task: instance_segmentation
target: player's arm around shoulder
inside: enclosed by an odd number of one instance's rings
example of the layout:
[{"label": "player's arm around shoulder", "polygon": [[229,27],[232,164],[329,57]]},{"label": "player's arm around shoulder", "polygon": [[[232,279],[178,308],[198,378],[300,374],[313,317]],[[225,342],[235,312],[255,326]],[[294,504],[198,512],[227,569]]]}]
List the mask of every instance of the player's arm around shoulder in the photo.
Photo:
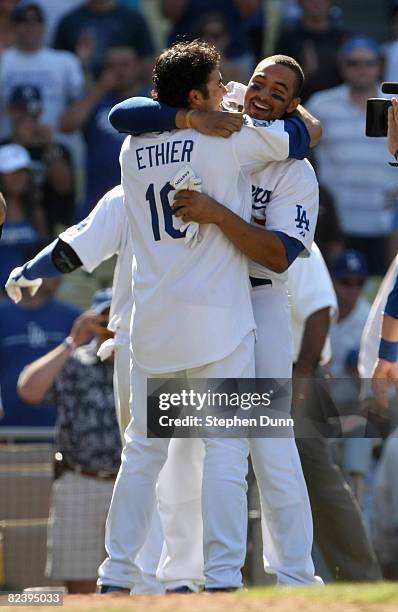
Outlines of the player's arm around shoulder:
[{"label": "player's arm around shoulder", "polygon": [[218,136],[226,138],[242,128],[244,114],[215,111],[205,111],[197,109],[178,109],[148,98],[136,96],[123,101],[114,106],[109,113],[109,121],[114,128],[122,133],[139,135],[145,133],[191,128],[203,134],[211,136]]},{"label": "player's arm around shoulder", "polygon": [[240,132],[232,136],[231,140],[233,144],[235,156],[242,170],[251,174],[262,169],[267,162],[274,161],[282,161],[288,159],[303,159],[309,154],[310,144],[310,135],[304,122],[298,117],[290,117],[285,119],[270,121],[261,121],[245,116],[245,124]]}]

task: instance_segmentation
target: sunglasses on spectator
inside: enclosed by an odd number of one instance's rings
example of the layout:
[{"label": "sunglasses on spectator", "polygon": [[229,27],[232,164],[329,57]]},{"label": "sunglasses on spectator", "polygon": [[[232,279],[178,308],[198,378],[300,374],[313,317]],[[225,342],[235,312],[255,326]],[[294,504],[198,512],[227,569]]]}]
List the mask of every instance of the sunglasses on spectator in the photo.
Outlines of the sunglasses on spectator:
[{"label": "sunglasses on spectator", "polygon": [[338,282],[343,285],[347,287],[354,287],[361,288],[363,287],[365,283],[365,279],[361,278],[342,277],[338,279]]},{"label": "sunglasses on spectator", "polygon": [[378,64],[378,60],[376,59],[361,60],[351,59],[346,59],[345,62],[346,66],[351,67],[359,67],[363,66],[370,67],[376,66]]}]

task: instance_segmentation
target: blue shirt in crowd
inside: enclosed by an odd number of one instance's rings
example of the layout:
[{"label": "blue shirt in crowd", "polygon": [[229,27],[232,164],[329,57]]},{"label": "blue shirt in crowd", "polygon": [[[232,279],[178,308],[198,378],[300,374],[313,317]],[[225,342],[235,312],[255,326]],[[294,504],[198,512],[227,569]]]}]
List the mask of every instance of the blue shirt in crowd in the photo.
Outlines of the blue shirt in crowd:
[{"label": "blue shirt in crowd", "polygon": [[79,314],[79,310],[70,305],[51,299],[43,305],[35,308],[29,308],[25,306],[15,305],[7,299],[0,304],[0,382],[4,416],[0,421],[0,426],[54,426],[56,418],[56,411],[53,406],[45,405],[36,406],[25,403],[17,394],[16,386],[19,375],[24,367],[56,347],[70,332],[73,322]]}]

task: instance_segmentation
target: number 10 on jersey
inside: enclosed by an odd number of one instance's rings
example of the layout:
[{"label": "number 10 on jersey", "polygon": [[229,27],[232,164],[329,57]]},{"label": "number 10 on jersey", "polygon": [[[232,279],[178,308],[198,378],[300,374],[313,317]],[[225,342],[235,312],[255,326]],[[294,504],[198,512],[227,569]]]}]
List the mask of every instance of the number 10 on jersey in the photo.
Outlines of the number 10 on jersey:
[{"label": "number 10 on jersey", "polygon": [[155,241],[161,240],[158,209],[157,202],[160,200],[164,225],[164,232],[174,239],[184,238],[186,232],[181,232],[173,226],[173,212],[169,200],[169,193],[175,190],[168,181],[161,189],[157,199],[155,193],[155,187],[153,183],[150,184],[146,192],[146,200],[149,205],[151,216],[152,229]]}]

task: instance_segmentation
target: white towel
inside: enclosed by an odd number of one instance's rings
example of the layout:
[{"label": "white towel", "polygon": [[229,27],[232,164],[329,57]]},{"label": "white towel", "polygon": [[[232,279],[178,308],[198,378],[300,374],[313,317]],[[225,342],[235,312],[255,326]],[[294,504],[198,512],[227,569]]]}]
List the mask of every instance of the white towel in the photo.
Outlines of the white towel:
[{"label": "white towel", "polygon": [[101,361],[104,361],[110,357],[113,353],[116,347],[122,346],[130,340],[127,334],[116,334],[113,338],[109,338],[101,344],[97,352],[97,355]]},{"label": "white towel", "polygon": [[[185,189],[200,192],[202,191],[202,183],[200,178],[196,177],[191,166],[187,165],[176,174],[170,182],[170,183],[175,189],[177,191]],[[195,222],[184,222],[178,217],[175,218],[175,223],[180,232],[186,231],[185,239],[185,243],[189,245],[191,248],[201,241],[201,238],[199,224]]]}]

